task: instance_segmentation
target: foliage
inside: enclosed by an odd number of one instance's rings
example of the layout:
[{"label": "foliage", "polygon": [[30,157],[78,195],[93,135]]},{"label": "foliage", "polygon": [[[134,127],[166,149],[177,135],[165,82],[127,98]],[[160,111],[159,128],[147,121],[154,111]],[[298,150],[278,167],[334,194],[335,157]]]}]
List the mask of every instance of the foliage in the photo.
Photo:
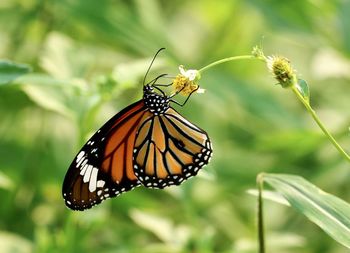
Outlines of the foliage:
[{"label": "foliage", "polygon": [[307,217],[325,231],[336,240],[350,249],[350,205],[340,199],[321,190],[301,177],[292,175],[282,174],[260,174],[261,179],[266,182],[283,195],[283,196],[288,202],[292,206]]},{"label": "foliage", "polygon": [[14,80],[18,77],[30,71],[30,69],[28,66],[21,64],[16,64],[9,61],[0,61],[0,85],[7,84]]},{"label": "foliage", "polygon": [[[193,96],[184,108],[175,108],[208,132],[213,142],[214,152],[212,161],[202,174],[178,187],[172,187],[165,190],[137,189],[83,213],[71,211],[65,208],[61,195],[61,186],[65,172],[78,149],[95,130],[119,110],[141,97],[140,84],[151,57],[161,47],[168,48],[157,60],[150,77],[160,73],[177,74],[180,63],[192,70],[227,56],[249,54],[253,46],[263,41],[264,52],[282,54],[292,61],[300,77],[308,82],[312,95],[310,103],[342,145],[349,148],[349,57],[350,53],[348,1],[200,1],[111,1],[75,0],[77,1],[3,0],[0,4],[0,58],[32,66],[32,73],[20,76],[29,68],[16,68],[14,80],[7,79],[6,85],[0,85],[0,200],[0,245],[6,245],[5,252],[124,252],[256,252],[255,198],[245,193],[246,189],[254,188],[256,175],[261,172],[297,174],[323,189],[346,201],[350,202],[349,166],[322,134],[293,95],[274,85],[274,81],[260,62],[244,61],[229,63],[208,70],[202,75],[200,84],[207,92]],[[264,206],[268,252],[347,252],[346,248],[338,244],[301,215],[273,202],[265,202]],[[309,91],[302,87],[305,97],[309,98]]]}]

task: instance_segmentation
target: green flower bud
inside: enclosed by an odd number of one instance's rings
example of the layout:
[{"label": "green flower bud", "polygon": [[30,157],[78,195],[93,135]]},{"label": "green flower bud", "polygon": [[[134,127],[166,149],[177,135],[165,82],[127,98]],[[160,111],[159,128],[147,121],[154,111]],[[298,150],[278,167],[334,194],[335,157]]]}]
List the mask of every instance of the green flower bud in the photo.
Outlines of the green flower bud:
[{"label": "green flower bud", "polygon": [[296,84],[297,78],[295,72],[292,67],[289,60],[287,58],[279,56],[268,56],[266,59],[268,69],[269,69],[274,76],[274,77],[283,88],[287,88],[292,86]]}]

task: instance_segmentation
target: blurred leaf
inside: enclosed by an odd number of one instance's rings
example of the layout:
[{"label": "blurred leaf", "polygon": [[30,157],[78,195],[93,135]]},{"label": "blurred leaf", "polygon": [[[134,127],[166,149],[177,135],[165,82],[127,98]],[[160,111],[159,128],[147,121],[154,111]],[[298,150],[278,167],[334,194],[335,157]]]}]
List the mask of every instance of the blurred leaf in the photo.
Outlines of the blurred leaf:
[{"label": "blurred leaf", "polygon": [[[290,206],[289,202],[282,196],[278,192],[272,191],[264,190],[262,194],[262,197],[265,199],[271,200],[280,204],[287,205],[285,206]],[[258,196],[258,190],[254,189],[250,189],[246,192],[254,196]]]},{"label": "blurred leaf", "polygon": [[29,253],[33,252],[33,247],[32,243],[28,240],[18,235],[14,234],[4,231],[0,231],[0,238],[1,252],[4,253]]},{"label": "blurred leaf", "polygon": [[28,65],[15,63],[10,61],[4,60],[0,60],[0,85],[3,85],[8,83],[12,81],[18,77],[31,71],[31,69]]},{"label": "blurred leaf", "polygon": [[69,57],[70,55],[74,54],[74,50],[72,45],[73,43],[68,37],[62,34],[55,32],[49,34],[45,43],[43,51],[40,58],[40,63],[41,67],[54,77],[59,78],[72,78],[73,76],[74,65],[70,64]]},{"label": "blurred leaf", "polygon": [[171,241],[172,235],[173,226],[170,220],[151,215],[141,211],[137,210],[132,210],[130,213],[131,218],[139,225],[144,228],[152,232],[153,233],[164,242]]},{"label": "blurred leaf", "polygon": [[144,212],[137,210],[132,210],[130,213],[131,218],[140,226],[150,231],[163,241],[167,243],[178,245],[183,245],[187,242],[189,238],[191,233],[188,227],[182,226],[176,226],[168,219],[163,218],[153,215],[148,214]]},{"label": "blurred leaf", "polygon": [[66,35],[58,32],[52,32],[48,35],[40,55],[40,66],[51,75],[56,78],[63,79],[70,79],[85,76],[87,70],[96,64],[101,65],[103,61],[95,63],[98,61],[98,57],[94,57],[96,56],[95,48],[91,47],[83,47],[80,45],[78,46],[76,42],[72,39]]},{"label": "blurred leaf", "polygon": [[70,83],[66,81],[64,82],[48,76],[40,74],[32,74],[25,77],[18,79],[17,83],[19,84],[21,89],[28,95],[31,100],[41,107],[47,110],[53,111],[61,114],[67,117],[73,117],[73,111],[68,107],[69,98],[69,94],[73,92],[74,89],[78,90],[83,89],[77,85],[74,86]]},{"label": "blurred leaf", "polygon": [[310,101],[310,92],[309,87],[306,81],[302,79],[298,79],[297,85],[296,86],[298,90],[298,91],[309,104]]},{"label": "blurred leaf", "polygon": [[[299,235],[295,234],[287,233],[280,233],[276,234],[269,234],[266,239],[267,239],[267,243],[269,246],[269,252],[291,252],[286,250],[296,248],[304,247],[305,243],[305,239]],[[256,239],[245,238],[241,238],[235,243],[233,252],[238,253],[253,253],[257,252],[256,248],[257,242],[256,244]]]},{"label": "blurred leaf", "polygon": [[13,185],[13,184],[12,180],[1,171],[0,172],[0,188],[6,189],[8,190],[12,189]]},{"label": "blurred leaf", "polygon": [[323,191],[303,178],[298,176],[283,174],[264,174],[263,180],[283,195],[290,204],[290,205],[303,214],[327,233],[334,239],[350,249],[350,205],[344,201],[334,196]]},{"label": "blurred leaf", "polygon": [[350,28],[350,18],[349,14],[350,8],[350,2],[348,1],[341,2],[343,1],[340,2],[341,6],[339,6],[339,29],[340,29],[344,32],[342,33],[344,37],[343,39],[344,41],[343,43],[348,55],[349,55],[350,51],[350,36],[348,32]]},{"label": "blurred leaf", "polygon": [[[270,25],[278,28],[283,27],[286,29],[298,29],[308,31],[312,28],[313,23],[313,19],[309,15],[310,12],[316,11],[316,5],[314,5],[310,2],[306,1],[291,1],[287,3],[276,0],[270,0],[262,2],[255,0],[250,0],[251,3],[255,4],[257,8],[261,11],[266,18],[266,21],[270,22]],[[299,10],[297,11],[291,11],[293,10]]]},{"label": "blurred leaf", "polygon": [[37,86],[29,85],[25,85],[27,86],[23,86],[23,89],[32,100],[40,106],[45,109],[54,111],[64,115],[70,115],[69,111],[65,106],[59,94],[57,94],[53,91],[48,90],[47,88],[42,88]]}]

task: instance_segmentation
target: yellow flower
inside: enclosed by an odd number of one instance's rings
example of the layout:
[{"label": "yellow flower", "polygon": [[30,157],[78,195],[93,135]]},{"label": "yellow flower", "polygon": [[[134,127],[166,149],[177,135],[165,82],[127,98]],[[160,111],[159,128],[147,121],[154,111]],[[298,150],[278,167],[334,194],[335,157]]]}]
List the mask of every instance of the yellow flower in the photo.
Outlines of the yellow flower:
[{"label": "yellow flower", "polygon": [[179,92],[183,95],[188,95],[195,91],[198,93],[202,93],[206,90],[199,88],[199,85],[195,82],[200,79],[200,75],[199,71],[191,69],[189,70],[185,70],[183,66],[181,64],[179,67],[180,74],[177,75],[172,84],[175,91],[175,92]]}]

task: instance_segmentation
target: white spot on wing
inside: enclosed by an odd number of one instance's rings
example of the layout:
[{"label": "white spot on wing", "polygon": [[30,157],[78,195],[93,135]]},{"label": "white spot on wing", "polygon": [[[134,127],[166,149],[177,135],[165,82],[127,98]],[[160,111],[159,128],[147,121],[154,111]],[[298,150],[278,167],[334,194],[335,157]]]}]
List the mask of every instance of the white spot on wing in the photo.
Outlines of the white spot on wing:
[{"label": "white spot on wing", "polygon": [[80,170],[80,175],[82,175],[82,177],[85,173],[88,166],[88,164],[85,164],[81,171]]},{"label": "white spot on wing", "polygon": [[86,152],[82,151],[77,155],[76,160],[76,162],[79,163],[85,154],[85,153]]},{"label": "white spot on wing", "polygon": [[98,180],[97,183],[97,187],[100,188],[101,188],[105,185],[105,181],[101,180]]},{"label": "white spot on wing", "polygon": [[79,162],[77,157],[77,161],[76,168],[79,168],[81,165],[83,161],[85,161],[84,157],[80,158],[79,157]]},{"label": "white spot on wing", "polygon": [[97,180],[98,170],[97,168],[93,167],[90,180],[89,183],[89,190],[90,192],[94,192],[96,189]]},{"label": "white spot on wing", "polygon": [[[82,168],[86,165],[88,160],[84,158],[81,160],[82,162],[80,166]],[[77,166],[78,168],[78,165]]]},{"label": "white spot on wing", "polygon": [[85,173],[83,178],[83,182],[85,183],[89,182],[91,174],[93,167],[92,165],[88,165]]}]

